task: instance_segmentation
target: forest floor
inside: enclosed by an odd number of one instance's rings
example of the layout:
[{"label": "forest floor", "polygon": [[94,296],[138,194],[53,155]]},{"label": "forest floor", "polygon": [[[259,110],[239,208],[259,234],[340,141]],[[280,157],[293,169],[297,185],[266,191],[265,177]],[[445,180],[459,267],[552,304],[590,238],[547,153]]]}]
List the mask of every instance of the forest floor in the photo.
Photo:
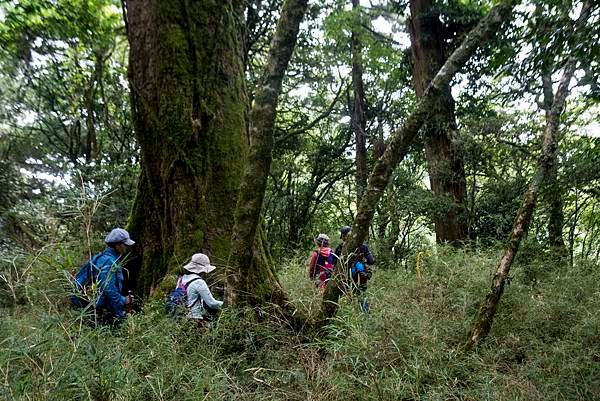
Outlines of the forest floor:
[{"label": "forest floor", "polygon": [[[356,299],[344,299],[337,319],[328,328],[328,337],[306,339],[249,310],[235,313],[226,309],[211,330],[202,333],[188,322],[176,322],[164,315],[164,305],[158,301],[145,305],[144,312],[131,317],[119,330],[93,329],[82,322],[81,316],[66,305],[65,269],[74,271],[75,252],[50,247],[34,260],[26,257],[3,266],[0,290],[0,400],[465,400],[600,400],[600,265],[579,263],[572,270],[549,259],[532,261],[525,251],[517,262],[503,298],[490,336],[475,352],[465,355],[458,352],[481,300],[485,294],[500,253],[496,251],[459,252],[440,247],[422,260],[420,279],[415,273],[414,261],[395,269],[377,269],[369,285],[370,315],[360,313]],[[313,317],[319,305],[319,295],[304,276],[304,257],[285,262],[279,274],[294,303]]]}]

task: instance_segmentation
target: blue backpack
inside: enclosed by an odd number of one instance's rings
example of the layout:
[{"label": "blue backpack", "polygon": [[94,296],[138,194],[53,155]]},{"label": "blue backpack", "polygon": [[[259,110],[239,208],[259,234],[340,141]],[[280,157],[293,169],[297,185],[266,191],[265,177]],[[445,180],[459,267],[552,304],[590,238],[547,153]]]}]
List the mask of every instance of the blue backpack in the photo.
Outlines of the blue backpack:
[{"label": "blue backpack", "polygon": [[353,281],[359,284],[366,284],[368,280],[370,280],[372,274],[370,270],[359,260],[357,260],[354,265],[351,269],[351,276]]},{"label": "blue backpack", "polygon": [[200,279],[200,276],[191,280],[185,284],[183,284],[181,279],[179,279],[176,287],[169,295],[166,302],[165,309],[167,315],[172,316],[177,316],[181,310],[182,305],[185,307],[187,304],[187,289],[189,285],[195,281]]},{"label": "blue backpack", "polygon": [[353,277],[359,274],[359,273],[363,273],[365,272],[365,268],[364,264],[359,261],[356,261],[356,262],[352,268],[351,271]]},{"label": "blue backpack", "polygon": [[70,295],[70,300],[73,306],[80,308],[86,308],[89,304],[89,300],[85,293],[87,287],[97,279],[99,273],[99,269],[96,264],[98,259],[102,256],[102,252],[95,255],[86,262],[80,269],[75,276],[75,287],[76,293]]}]

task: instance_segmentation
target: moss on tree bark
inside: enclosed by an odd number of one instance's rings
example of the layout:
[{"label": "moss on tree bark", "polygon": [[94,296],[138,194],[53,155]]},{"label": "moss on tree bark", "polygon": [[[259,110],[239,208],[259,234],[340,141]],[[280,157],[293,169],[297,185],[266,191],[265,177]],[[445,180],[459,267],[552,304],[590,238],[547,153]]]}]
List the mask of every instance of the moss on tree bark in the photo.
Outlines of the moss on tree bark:
[{"label": "moss on tree bark", "polygon": [[206,252],[217,265],[224,265],[230,253],[230,240],[234,219],[234,212],[247,150],[247,100],[243,73],[241,39],[243,2],[209,0],[200,2],[165,0],[131,0],[127,2],[128,34],[130,45],[130,59],[129,76],[132,89],[134,125],[141,152],[141,174],[137,194],[128,225],[137,244],[132,275],[138,289],[146,291],[157,284],[169,272],[176,272],[195,252]]}]

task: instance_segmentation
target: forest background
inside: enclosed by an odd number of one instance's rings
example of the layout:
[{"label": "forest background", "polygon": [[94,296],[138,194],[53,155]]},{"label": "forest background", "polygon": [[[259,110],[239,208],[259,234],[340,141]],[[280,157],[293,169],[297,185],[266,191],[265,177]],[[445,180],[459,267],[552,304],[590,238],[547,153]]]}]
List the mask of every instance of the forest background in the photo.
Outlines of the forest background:
[{"label": "forest background", "polygon": [[[0,215],[1,395],[9,399],[153,399],[191,398],[300,399],[593,399],[600,395],[598,256],[600,252],[599,136],[599,7],[596,3],[561,0],[514,2],[464,1],[254,1],[248,2],[29,0],[0,5]],[[118,334],[82,326],[83,317],[65,306],[69,278],[91,253],[101,250],[104,233],[116,226],[126,226],[138,244],[128,257],[126,286],[146,301],[143,312],[129,319]],[[304,276],[305,261],[317,233],[328,233],[335,246],[341,225],[353,225],[354,243],[367,239],[377,259],[369,292],[374,312],[363,317],[339,278],[321,295]],[[201,335],[185,325],[175,327],[161,312],[162,298],[182,264],[196,251],[207,252],[223,273],[216,280],[227,284],[229,306],[213,331]],[[457,71],[433,89],[426,89],[444,63],[457,61],[470,31],[473,43]],[[487,20],[489,34],[476,35]]]}]

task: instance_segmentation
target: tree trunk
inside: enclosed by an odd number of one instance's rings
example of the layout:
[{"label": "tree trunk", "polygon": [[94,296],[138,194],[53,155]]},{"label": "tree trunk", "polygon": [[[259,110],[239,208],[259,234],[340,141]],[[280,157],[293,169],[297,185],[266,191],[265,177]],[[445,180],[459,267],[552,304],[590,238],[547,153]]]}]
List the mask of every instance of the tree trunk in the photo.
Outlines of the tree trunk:
[{"label": "tree trunk", "polygon": [[261,220],[261,212],[272,158],[273,138],[277,105],[284,75],[295,47],[300,25],[307,7],[307,0],[286,0],[282,7],[281,16],[278,22],[263,75],[255,94],[254,105],[251,112],[250,133],[251,144],[247,166],[243,175],[235,217],[235,223],[232,239],[232,255],[229,263],[227,295],[228,302],[232,304],[261,304],[267,301],[281,305],[285,299],[285,295],[275,275],[267,269],[257,267],[254,254],[254,244],[257,230]]},{"label": "tree trunk", "polygon": [[[563,238],[564,214],[562,196],[562,190],[558,180],[558,153],[555,153],[550,165],[548,175],[545,195],[549,207],[548,234],[548,244],[556,256],[563,256],[566,254],[566,247]],[[550,118],[553,102],[553,93],[551,76],[551,72],[546,69],[542,74],[543,101],[543,105],[546,115],[546,119]]]},{"label": "tree trunk", "polygon": [[355,135],[356,147],[356,174],[357,202],[359,202],[366,188],[368,175],[367,166],[366,129],[365,98],[363,80],[362,45],[360,37],[360,5],[359,0],[352,0],[352,4],[354,15],[354,20],[351,38],[352,72],[353,98],[353,106],[351,124]]},{"label": "tree trunk", "polygon": [[[427,121],[424,125],[426,157],[432,192],[439,198],[449,204],[440,212],[435,213],[434,222],[437,242],[458,245],[468,237],[467,219],[464,212],[466,182],[463,162],[453,142],[453,138],[457,129],[454,112],[455,105],[448,82],[439,91],[432,103],[432,110]],[[427,86],[445,62],[445,40],[442,26],[436,4],[433,0],[410,0],[411,15],[409,26],[411,42],[413,81],[417,97],[422,98]]]},{"label": "tree trunk", "polygon": [[89,163],[96,158],[98,154],[97,147],[97,142],[95,112],[95,100],[97,88],[97,84],[99,84],[102,78],[104,63],[104,55],[100,52],[95,52],[95,59],[94,70],[87,88],[85,92],[86,114],[85,118],[86,126],[86,141],[84,153],[85,153],[86,163]]},{"label": "tree trunk", "polygon": [[133,122],[141,153],[141,176],[129,223],[132,236],[137,242],[132,278],[137,289],[146,291],[160,281],[168,271],[173,272],[187,261],[194,252],[206,252],[217,266],[225,263],[231,251],[230,244],[235,207],[247,152],[247,103],[242,61],[243,2],[209,0],[198,2],[167,0],[129,0],[127,4],[128,36],[130,44],[129,75],[132,92]]},{"label": "tree trunk", "polygon": [[546,196],[549,208],[548,235],[548,244],[555,255],[563,257],[566,252],[566,248],[563,237],[564,216],[563,205],[563,192],[557,177],[558,173],[558,158],[555,156],[554,160],[549,172],[548,180],[548,184],[546,188]]},{"label": "tree trunk", "polygon": [[[523,199],[521,207],[515,220],[510,238],[492,281],[490,290],[481,306],[478,317],[474,323],[464,347],[467,351],[473,348],[489,334],[500,299],[503,293],[506,280],[522,239],[528,228],[532,218],[540,185],[547,179],[553,163],[558,143],[558,129],[560,121],[560,116],[564,108],[569,89],[569,84],[574,73],[576,65],[576,59],[570,58],[565,65],[559,85],[553,99],[551,108],[546,115],[546,122],[541,153],[537,162],[535,174]],[[588,19],[590,11],[590,3],[585,1],[581,14],[578,20],[578,24]]]},{"label": "tree trunk", "polygon": [[[414,110],[399,130],[392,135],[381,158],[377,160],[369,179],[366,192],[361,200],[349,239],[344,248],[342,257],[344,261],[350,249],[353,255],[367,237],[369,228],[377,205],[389,181],[393,171],[408,151],[436,99],[458,70],[463,67],[478,47],[486,41],[511,14],[514,5],[511,1],[507,3],[502,3],[492,8],[489,13],[468,35],[463,42],[452,54],[428,86],[424,94],[419,100]],[[343,263],[337,263],[335,269],[333,279],[327,287],[323,297],[321,312],[321,323],[323,324],[335,315],[337,308],[337,302],[343,291],[347,268]],[[352,257],[348,263],[353,262]]]}]

